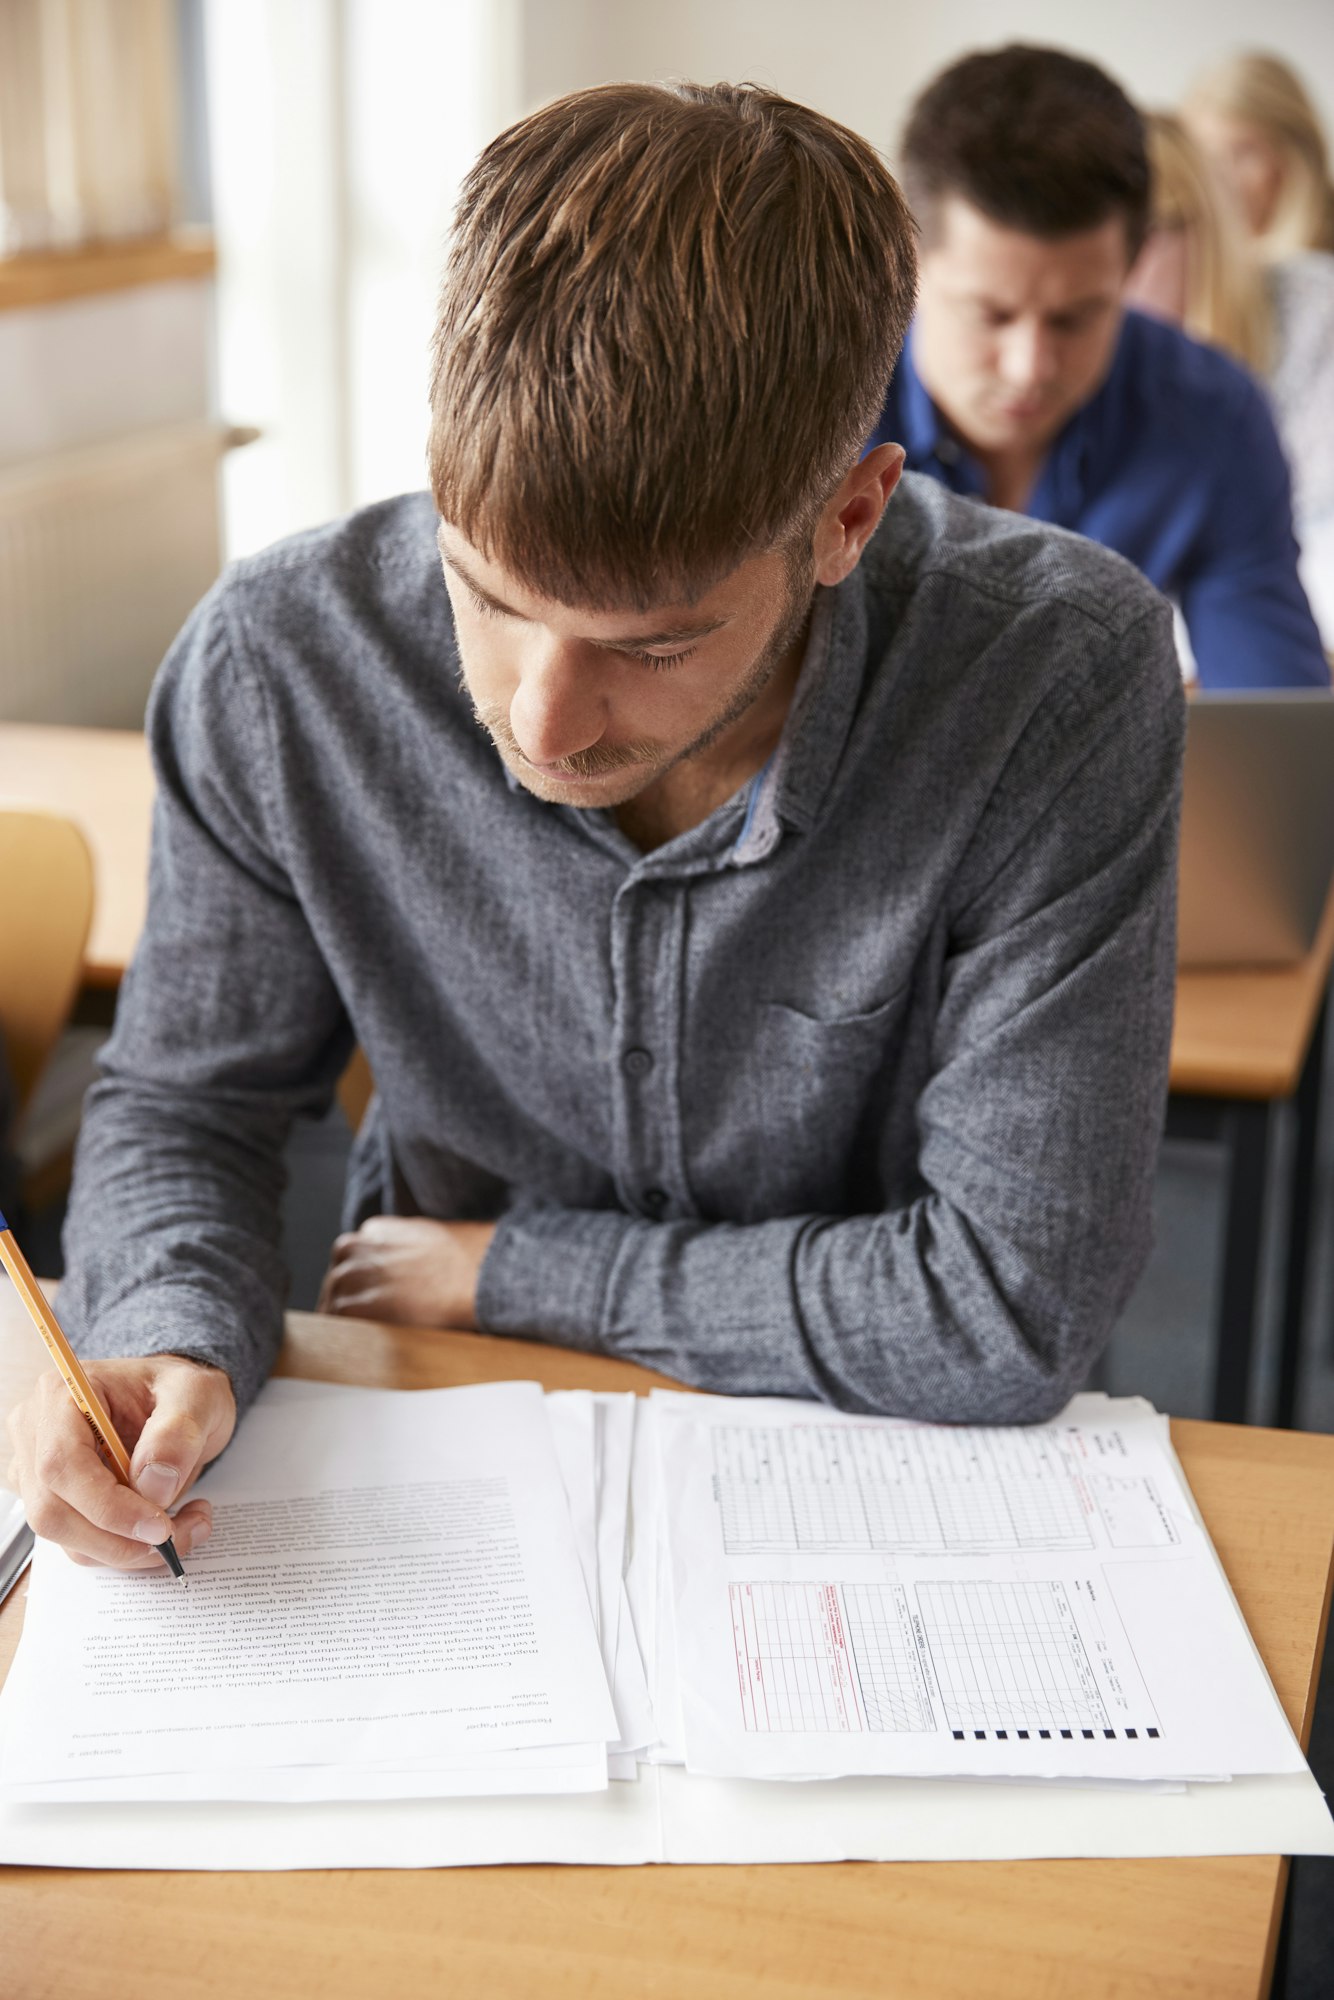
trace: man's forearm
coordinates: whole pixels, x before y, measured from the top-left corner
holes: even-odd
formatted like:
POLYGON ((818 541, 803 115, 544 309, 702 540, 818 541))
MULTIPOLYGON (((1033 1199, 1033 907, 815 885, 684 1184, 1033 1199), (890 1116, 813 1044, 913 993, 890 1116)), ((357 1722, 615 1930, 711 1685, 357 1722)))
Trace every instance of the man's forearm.
POLYGON ((244 1412, 273 1367, 281 1340, 285 1274, 279 1249, 287 1109, 259 1104, 246 1110, 216 1101, 173 1106, 161 1095, 112 1079, 90 1093, 78 1150, 74 1188, 65 1233, 67 1276, 60 1309, 79 1352, 100 1357, 176 1353, 224 1369, 232 1383, 238 1410, 244 1412))
POLYGON ((1075 1247, 1060 1279, 1026 1266, 1018 1250, 980 1240, 962 1215, 938 1197, 926 1197, 901 1211, 875 1216, 786 1218, 750 1225, 645 1222, 613 1212, 518 1209, 502 1219, 482 1270, 477 1319, 485 1331, 542 1336, 581 1349, 615 1353, 715 1392, 816 1398, 846 1409, 949 1421, 1035 1421, 1058 1411, 1084 1379, 1148 1247, 1147 1190, 1120 1217, 1115 1255, 1075 1247))

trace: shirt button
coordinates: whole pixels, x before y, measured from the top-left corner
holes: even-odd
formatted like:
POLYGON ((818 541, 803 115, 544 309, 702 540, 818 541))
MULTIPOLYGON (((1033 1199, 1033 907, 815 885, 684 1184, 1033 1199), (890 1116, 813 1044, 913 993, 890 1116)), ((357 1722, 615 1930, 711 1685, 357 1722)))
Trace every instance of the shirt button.
POLYGON ((669 1199, 668 1193, 660 1187, 653 1186, 644 1190, 642 1196, 643 1206, 653 1214, 659 1213, 668 1205, 669 1199))
POLYGON ((650 1051, 641 1047, 635 1047, 626 1051, 621 1060, 626 1073, 635 1077, 647 1076, 654 1066, 654 1058, 650 1051))
POLYGON ((943 437, 937 443, 935 449, 935 455, 942 464, 948 467, 956 465, 960 458, 960 450, 956 441, 948 437, 943 437))

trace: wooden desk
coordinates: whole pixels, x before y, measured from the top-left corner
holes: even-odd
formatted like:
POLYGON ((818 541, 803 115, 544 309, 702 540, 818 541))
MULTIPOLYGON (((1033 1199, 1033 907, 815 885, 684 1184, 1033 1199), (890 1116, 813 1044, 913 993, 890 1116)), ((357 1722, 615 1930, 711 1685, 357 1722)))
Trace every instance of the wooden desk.
POLYGON ((1296 966, 1274 970, 1244 968, 1224 971, 1183 970, 1178 973, 1170 1084, 1174 1092, 1228 1099, 1281 1099, 1294 1095, 1334 964, 1334 885, 1310 956, 1296 966))
MULTIPOLYGON (((1276 1421, 1293 1422, 1305 1294, 1320 1087, 1321 1014, 1334 956, 1334 889, 1316 947, 1302 966, 1280 971, 1183 972, 1178 978, 1176 1023, 1172 1051, 1169 1132, 1222 1140, 1228 1152, 1228 1183, 1215 1343, 1214 1416, 1243 1422, 1249 1408, 1265 1186, 1275 1104, 1292 1099, 1298 1122, 1293 1187, 1288 1213, 1282 1351, 1276 1421)), ((114 990, 133 953, 144 919, 153 779, 144 742, 136 733, 0 724, 0 805, 24 805, 66 814, 83 826, 95 858, 97 899, 84 984, 114 990)))
MULTIPOLYGON (((1243 2000, 1267 1991, 1287 1864, 1278 1856, 1189 1860, 615 1869, 532 1866, 505 1869, 190 1876, 0 1869, 5 2000, 111 2000, 147 1979, 178 2000, 244 1993, 252 2000, 485 1994, 489 2000, 660 1995, 660 2000, 806 2000, 917 1993, 927 2000, 1034 2000, 1034 1995, 1078 1995, 1080 2000, 1243 2000)), ((1325 1629, 1334 1546, 1334 1439, 1184 1422, 1172 1426, 1176 1446, 1289 1718, 1305 1743, 1325 1629)), ((528 1376, 549 1385, 644 1389, 659 1378, 631 1366, 518 1342, 293 1317, 281 1369, 286 1374, 409 1388, 528 1376)), ((22 1611, 13 1600, 0 1615, 0 1664, 8 1666, 22 1611)))
POLYGON ((115 989, 128 965, 144 924, 153 779, 144 736, 137 732, 41 725, 0 724, 0 806, 53 812, 76 822, 88 841, 94 862, 95 906, 83 973, 86 986, 115 989))
POLYGON ((1168 1129, 1173 1136, 1220 1139, 1227 1149, 1228 1168, 1217 1313, 1213 1415, 1223 1420, 1244 1421, 1249 1407, 1267 1178, 1275 1107, 1286 1100, 1295 1107, 1296 1133, 1286 1226, 1279 1376, 1274 1418, 1281 1426, 1293 1423, 1296 1407, 1317 1153, 1327 998, 1334 955, 1334 890, 1333 885, 1313 950, 1299 966, 1277 970, 1185 971, 1178 975, 1168 1129))

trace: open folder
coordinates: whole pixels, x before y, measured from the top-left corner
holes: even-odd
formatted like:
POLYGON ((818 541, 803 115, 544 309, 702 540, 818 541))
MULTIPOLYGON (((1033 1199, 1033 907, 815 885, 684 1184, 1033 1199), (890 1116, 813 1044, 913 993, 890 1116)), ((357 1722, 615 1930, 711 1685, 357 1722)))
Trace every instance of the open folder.
POLYGON ((482 1860, 733 1860, 1180 1852, 1334 1851, 1334 1829, 1230 1594, 1170 1447, 1166 1423, 1141 1402, 1081 1397, 1052 1425, 979 1430, 850 1417, 800 1404, 681 1396, 544 1395, 533 1383, 404 1393, 273 1382, 200 1487, 213 1499, 214 1536, 189 1559, 190 1584, 77 1568, 47 1545, 36 1557, 24 1636, 0 1705, 0 1859, 105 1866, 423 1865, 482 1860))

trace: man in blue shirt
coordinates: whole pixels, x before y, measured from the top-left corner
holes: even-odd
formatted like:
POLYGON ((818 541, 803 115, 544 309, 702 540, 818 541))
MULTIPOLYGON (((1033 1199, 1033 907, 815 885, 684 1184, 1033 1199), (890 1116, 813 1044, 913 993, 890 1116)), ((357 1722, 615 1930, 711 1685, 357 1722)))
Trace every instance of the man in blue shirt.
POLYGON ((1124 555, 1180 605, 1201 685, 1214 688, 1328 685, 1329 671, 1298 575, 1287 469, 1263 392, 1243 368, 1171 327, 1123 309, 1120 293, 1147 226, 1149 172, 1140 118, 1120 88, 1094 65, 1052 50, 1016 45, 963 58, 930 84, 910 114, 902 149, 903 180, 922 234, 919 308, 873 441, 902 444, 909 468, 930 474, 954 490, 1087 535, 1124 555))

